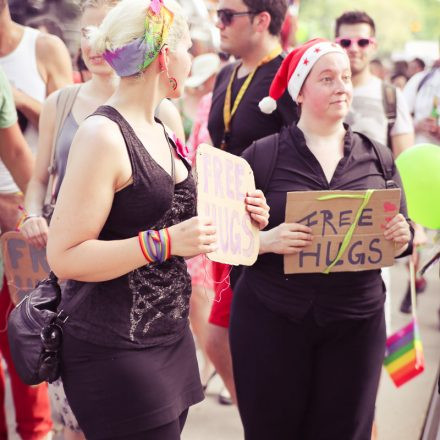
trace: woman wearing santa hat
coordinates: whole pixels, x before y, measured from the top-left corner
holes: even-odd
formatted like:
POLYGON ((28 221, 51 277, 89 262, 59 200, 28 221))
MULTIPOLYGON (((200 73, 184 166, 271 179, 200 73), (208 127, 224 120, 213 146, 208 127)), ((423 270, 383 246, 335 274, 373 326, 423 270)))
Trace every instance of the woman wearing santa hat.
MULTIPOLYGON (((348 57, 340 46, 322 39, 315 39, 296 49, 286 57, 272 83, 269 96, 259 104, 262 111, 271 112, 286 88, 299 106, 301 114, 298 124, 282 129, 276 142, 270 137, 257 141, 242 154, 257 172, 259 168, 255 154, 260 144, 277 149, 275 164, 265 194, 271 209, 270 225, 261 234, 260 255, 255 265, 246 269, 234 292, 230 331, 231 347, 239 408, 246 440, 268 439, 287 440, 331 439, 346 440, 369 440, 380 373, 385 350, 384 291, 380 270, 284 275, 282 255, 298 253, 313 243, 312 229, 302 224, 285 222, 286 193, 291 191, 354 190, 381 189, 388 187, 379 158, 368 139, 352 131, 343 122, 352 100, 351 72, 348 57)), ((413 232, 407 220, 405 201, 403 196, 400 212, 386 224, 385 238, 394 242, 396 257, 411 253, 413 232)), ((379 145, 380 152, 392 164, 389 150, 379 145)), ((400 178, 394 166, 392 179, 401 188, 400 178)), ((271 152, 259 157, 267 162, 271 152)))

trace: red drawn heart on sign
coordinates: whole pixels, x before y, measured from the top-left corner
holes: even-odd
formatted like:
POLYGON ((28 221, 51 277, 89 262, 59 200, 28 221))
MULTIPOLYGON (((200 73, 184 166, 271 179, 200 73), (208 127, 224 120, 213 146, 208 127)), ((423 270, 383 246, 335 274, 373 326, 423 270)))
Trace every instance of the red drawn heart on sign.
POLYGON ((390 202, 386 201, 383 206, 385 212, 393 212, 397 209, 396 205, 390 202))
POLYGON ((388 222, 392 220, 392 217, 385 217, 386 222, 388 222))

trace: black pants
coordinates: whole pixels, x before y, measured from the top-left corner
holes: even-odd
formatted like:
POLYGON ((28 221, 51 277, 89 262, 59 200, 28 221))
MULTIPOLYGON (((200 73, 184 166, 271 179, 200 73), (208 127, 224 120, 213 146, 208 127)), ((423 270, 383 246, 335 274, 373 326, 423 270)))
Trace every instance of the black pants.
POLYGON ((182 431, 185 424, 188 413, 188 410, 185 410, 180 416, 179 418, 168 424, 139 433, 121 437, 115 437, 107 440, 179 440, 182 431))
POLYGON ((286 317, 268 310, 255 296, 242 277, 234 291, 230 329, 230 340, 239 410, 244 428, 246 440, 370 440, 375 402, 385 349, 385 326, 383 310, 368 318, 356 320, 343 320, 323 326, 316 325, 312 311, 308 313, 301 323, 294 323, 286 317))

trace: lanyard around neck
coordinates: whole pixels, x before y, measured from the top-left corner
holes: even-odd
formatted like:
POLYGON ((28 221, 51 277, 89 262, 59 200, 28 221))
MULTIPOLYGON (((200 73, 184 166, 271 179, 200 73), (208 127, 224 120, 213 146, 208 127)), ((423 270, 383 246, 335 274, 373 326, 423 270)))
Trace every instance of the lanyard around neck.
POLYGON ((241 87, 239 91, 231 109, 231 104, 232 84, 236 76, 238 70, 241 65, 242 64, 238 64, 235 68, 232 74, 227 88, 224 105, 223 114, 224 121, 225 133, 229 133, 231 120, 235 113, 238 107, 258 68, 274 59, 282 53, 282 48, 278 45, 266 56, 260 61, 255 69, 250 73, 241 87))

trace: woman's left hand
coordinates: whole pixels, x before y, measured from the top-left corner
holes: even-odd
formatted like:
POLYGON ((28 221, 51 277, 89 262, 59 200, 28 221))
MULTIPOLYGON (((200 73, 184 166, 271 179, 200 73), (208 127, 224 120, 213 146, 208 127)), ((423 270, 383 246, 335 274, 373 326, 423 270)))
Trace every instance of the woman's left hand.
POLYGON ((267 205, 265 196, 261 190, 256 190, 248 193, 245 199, 246 208, 250 215, 252 220, 256 222, 260 230, 264 229, 268 224, 270 207, 267 205))
POLYGON ((410 226, 403 215, 399 213, 394 217, 386 224, 385 229, 384 235, 387 240, 391 240, 398 245, 399 249, 407 245, 411 238, 410 226))

